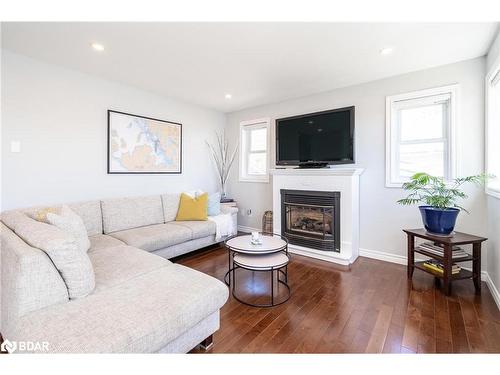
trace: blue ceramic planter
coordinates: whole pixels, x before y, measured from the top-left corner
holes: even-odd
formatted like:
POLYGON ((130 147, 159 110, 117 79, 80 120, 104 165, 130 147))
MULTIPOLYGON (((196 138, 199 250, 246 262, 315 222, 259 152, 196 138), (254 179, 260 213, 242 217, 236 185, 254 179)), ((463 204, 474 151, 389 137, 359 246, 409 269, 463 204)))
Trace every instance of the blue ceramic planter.
POLYGON ((419 206, 420 211, 425 229, 430 233, 441 235, 449 235, 454 229, 457 217, 460 210, 455 208, 447 208, 443 209, 430 206, 419 206))

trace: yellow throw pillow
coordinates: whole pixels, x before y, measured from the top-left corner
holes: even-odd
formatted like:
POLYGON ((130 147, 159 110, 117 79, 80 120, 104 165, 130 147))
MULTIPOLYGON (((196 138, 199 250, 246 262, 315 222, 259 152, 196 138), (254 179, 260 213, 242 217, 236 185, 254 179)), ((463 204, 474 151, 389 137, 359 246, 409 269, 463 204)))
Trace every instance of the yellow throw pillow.
POLYGON ((176 218, 176 221, 203 221, 207 220, 208 199, 208 195, 209 194, 205 193, 193 198, 186 194, 182 193, 180 198, 180 202, 179 207, 176 218))

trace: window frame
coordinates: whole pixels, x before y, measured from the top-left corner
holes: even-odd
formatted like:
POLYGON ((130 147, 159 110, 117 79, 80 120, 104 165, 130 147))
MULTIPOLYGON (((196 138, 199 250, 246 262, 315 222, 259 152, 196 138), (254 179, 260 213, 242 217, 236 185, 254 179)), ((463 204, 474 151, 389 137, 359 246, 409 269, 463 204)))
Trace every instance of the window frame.
MULTIPOLYGON (((400 188, 407 179, 401 179, 393 178, 393 169, 398 165, 400 144, 411 144, 422 143, 443 142, 446 148, 444 159, 445 180, 449 181, 457 176, 457 161, 458 157, 457 152, 457 131, 458 127, 457 123, 459 118, 458 112, 459 88, 458 83, 444 86, 388 96, 386 98, 386 156, 385 186, 391 188, 400 188), (443 130, 443 137, 438 139, 436 138, 400 142, 400 122, 395 115, 397 110, 395 106, 398 102, 422 99, 422 103, 425 103, 426 99, 430 97, 446 96, 450 96, 448 109, 449 119, 448 124, 443 130)), ((409 108, 415 108, 415 106, 409 106, 409 108)))
MULTIPOLYGON (((490 161, 489 147, 490 148, 489 140, 490 126, 492 122, 490 118, 492 114, 489 112, 490 104, 490 83, 496 76, 500 74, 500 54, 494 62, 486 75, 485 80, 485 172, 490 175, 489 165, 494 163, 490 161)), ((493 197, 500 199, 500 186, 492 186, 490 181, 488 180, 485 185, 485 193, 493 197)), ((497 85, 500 91, 500 81, 497 85)))
POLYGON ((244 182, 269 183, 270 155, 270 118, 262 118, 253 120, 243 121, 240 124, 239 142, 240 140, 239 165, 239 181, 244 182), (249 155, 253 153, 263 153, 266 152, 266 172, 262 175, 248 174, 248 168, 247 170, 249 155), (250 152, 250 137, 245 136, 246 132, 258 129, 266 129, 266 151, 258 151, 250 152))

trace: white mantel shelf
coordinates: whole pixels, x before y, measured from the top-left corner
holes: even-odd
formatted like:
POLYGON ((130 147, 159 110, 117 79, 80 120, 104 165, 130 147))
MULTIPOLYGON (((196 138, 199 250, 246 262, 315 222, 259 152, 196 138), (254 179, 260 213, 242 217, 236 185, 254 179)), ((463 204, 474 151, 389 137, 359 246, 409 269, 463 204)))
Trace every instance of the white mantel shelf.
POLYGON ((337 167, 333 168, 280 168, 270 169, 270 173, 273 175, 287 175, 310 176, 320 176, 324 175, 329 176, 359 176, 364 172, 364 168, 354 168, 337 167))

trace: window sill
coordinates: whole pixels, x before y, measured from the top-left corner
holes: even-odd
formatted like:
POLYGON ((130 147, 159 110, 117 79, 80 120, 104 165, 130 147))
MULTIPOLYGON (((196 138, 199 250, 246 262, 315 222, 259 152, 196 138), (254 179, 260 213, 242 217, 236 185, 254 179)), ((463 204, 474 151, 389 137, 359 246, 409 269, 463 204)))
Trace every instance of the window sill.
MULTIPOLYGON (((386 181, 385 186, 387 188, 402 188, 402 186, 404 183, 412 181, 409 178, 407 181, 399 182, 392 182, 386 181)), ((453 185, 453 180, 445 180, 444 182, 447 188, 454 186, 453 185)), ((500 191, 498 194, 500 195, 500 191)))
POLYGON ((239 182, 243 182, 258 183, 269 183, 269 175, 267 175, 267 176, 259 178, 245 177, 239 177, 239 182))
POLYGON ((485 193, 488 195, 498 199, 500 199, 500 189, 491 187, 486 187, 485 189, 485 193))

